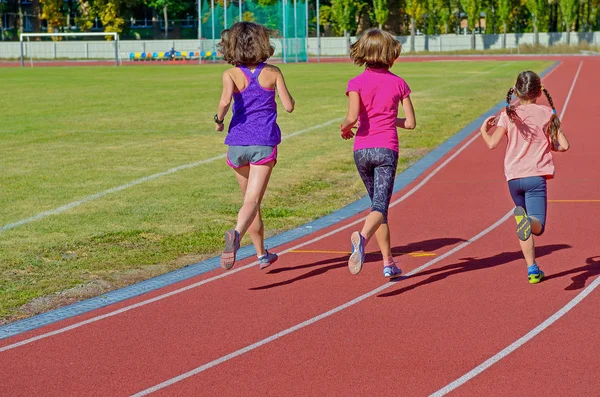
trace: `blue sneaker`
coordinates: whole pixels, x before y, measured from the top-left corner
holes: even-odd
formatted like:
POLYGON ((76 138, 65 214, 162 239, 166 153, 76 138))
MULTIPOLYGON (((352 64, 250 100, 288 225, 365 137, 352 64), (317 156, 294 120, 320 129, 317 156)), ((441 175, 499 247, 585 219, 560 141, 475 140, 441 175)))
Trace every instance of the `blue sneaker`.
POLYGON ((383 270, 383 276, 390 279, 394 279, 401 276, 402 272, 402 270, 396 266, 396 264, 391 265, 393 266, 385 266, 383 270))
POLYGON ((542 280, 544 276, 544 272, 540 270, 538 266, 537 265, 533 265, 529 267, 528 268, 528 276, 529 282, 530 284, 534 284, 538 283, 542 280))
POLYGON ((348 266, 351 273, 355 275, 361 271, 364 262, 365 256, 364 249, 365 241, 364 237, 358 232, 353 232, 351 236, 352 253, 348 261, 348 266))
POLYGON ((268 251, 264 251, 266 252, 262 257, 261 255, 258 259, 259 266, 261 270, 266 268, 270 266, 272 264, 277 261, 278 257, 278 255, 273 253, 269 253, 268 251))

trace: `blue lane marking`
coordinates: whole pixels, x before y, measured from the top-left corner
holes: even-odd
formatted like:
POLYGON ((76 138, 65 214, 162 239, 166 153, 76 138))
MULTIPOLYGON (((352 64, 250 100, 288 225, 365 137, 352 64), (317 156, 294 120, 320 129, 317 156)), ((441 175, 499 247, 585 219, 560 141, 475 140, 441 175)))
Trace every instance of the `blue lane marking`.
MULTIPOLYGON (((0 327, 0 340, 53 323, 117 303, 205 273, 215 269, 219 268, 219 256, 201 262, 111 292, 22 320, 0 327)), ((477 119, 434 149, 429 153, 396 177, 394 187, 394 193, 398 192, 416 179, 451 150, 463 141, 482 124, 486 118, 499 112, 505 105, 504 101, 499 103, 477 119)), ((272 248, 308 235, 359 214, 370 207, 370 199, 366 196, 361 199, 346 206, 330 214, 299 227, 282 233, 265 240, 265 245, 272 248)), ((238 252, 237 259, 242 260, 255 254, 255 249, 250 245, 241 248, 238 252)), ((557 66, 556 62, 539 75, 544 76, 557 66)))

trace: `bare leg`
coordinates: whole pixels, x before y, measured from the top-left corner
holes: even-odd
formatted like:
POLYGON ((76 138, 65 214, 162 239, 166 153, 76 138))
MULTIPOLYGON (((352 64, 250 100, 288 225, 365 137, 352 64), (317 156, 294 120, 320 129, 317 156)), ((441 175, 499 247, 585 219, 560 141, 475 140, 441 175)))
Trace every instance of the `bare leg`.
POLYGON ((260 205, 270 178, 274 162, 271 162, 263 165, 253 165, 246 167, 236 169, 236 176, 244 197, 244 203, 238 214, 238 220, 235 228, 239 233, 241 238, 248 231, 255 247, 258 256, 264 255, 264 228, 260 212, 260 205))
POLYGON ((372 211, 367 217, 361 231, 361 235, 365 238, 365 246, 371 238, 379 228, 383 221, 383 214, 378 211, 372 211))
POLYGON ((375 233, 376 239, 385 263, 386 259, 392 256, 390 238, 390 230, 388 224, 381 224, 375 233))
POLYGON ((519 241, 527 266, 532 266, 535 262, 535 248, 533 236, 532 234, 526 241, 519 240, 519 241))

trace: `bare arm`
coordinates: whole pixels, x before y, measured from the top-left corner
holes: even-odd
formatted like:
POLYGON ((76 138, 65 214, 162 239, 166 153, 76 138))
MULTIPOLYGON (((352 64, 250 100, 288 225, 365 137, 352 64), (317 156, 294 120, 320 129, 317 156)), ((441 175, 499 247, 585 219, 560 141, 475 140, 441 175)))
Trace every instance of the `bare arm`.
POLYGON ((480 129, 480 132, 482 137, 490 149, 495 149, 506 133, 506 128, 502 127, 496 125, 496 116, 489 116, 483 123, 480 129), (491 136, 487 131, 492 131, 491 136))
MULTIPOLYGON (((217 118, 223 121, 230 107, 232 99, 234 88, 234 82, 228 71, 224 71, 222 78, 223 85, 222 94, 218 106, 217 114, 217 118)), ((216 131, 224 131, 224 124, 216 124, 216 131)))
POLYGON ((559 133, 558 131, 556 142, 553 142, 553 146, 555 149, 555 151, 561 152, 565 152, 570 149, 570 145, 567 139, 566 135, 562 129, 561 127, 559 131, 559 133))
POLYGON ((340 127, 342 139, 349 139, 354 137, 354 133, 352 129, 358 121, 358 117, 360 109, 360 97, 358 93, 351 90, 348 94, 349 101, 347 115, 340 127))
POLYGON ((395 123, 396 127, 411 130, 416 127, 416 118, 412 102, 409 95, 402 100, 402 105, 405 117, 406 118, 397 118, 395 123))
POLYGON ((278 69, 278 73, 276 81, 276 87, 278 95, 280 99, 285 110, 289 113, 293 112, 295 105, 295 101, 291 95, 287 87, 282 73, 278 69))

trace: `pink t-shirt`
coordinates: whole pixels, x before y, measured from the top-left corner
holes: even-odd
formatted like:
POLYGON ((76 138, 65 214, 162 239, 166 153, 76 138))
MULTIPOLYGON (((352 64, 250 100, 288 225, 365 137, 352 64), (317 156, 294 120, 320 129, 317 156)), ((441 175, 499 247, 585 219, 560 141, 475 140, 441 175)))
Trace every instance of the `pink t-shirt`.
POLYGON ((354 144, 354 150, 369 148, 388 148, 397 152, 399 148, 397 130, 395 125, 398 114, 398 108, 401 101, 410 95, 411 91, 407 84, 403 79, 386 69, 378 69, 366 68, 363 73, 349 81, 346 95, 350 92, 357 92, 360 97, 360 108, 357 131, 354 144))
POLYGON ((502 112, 497 125, 506 129, 508 139, 504 163, 505 175, 508 180, 533 176, 545 176, 552 179, 555 171, 549 139, 546 133, 549 123, 553 114, 552 109, 546 106, 530 103, 532 104, 520 105, 515 109, 521 121, 511 122, 506 112, 502 112))

